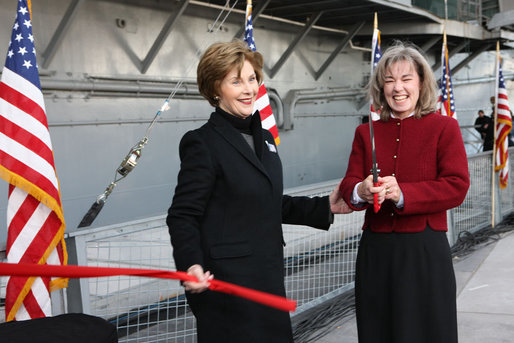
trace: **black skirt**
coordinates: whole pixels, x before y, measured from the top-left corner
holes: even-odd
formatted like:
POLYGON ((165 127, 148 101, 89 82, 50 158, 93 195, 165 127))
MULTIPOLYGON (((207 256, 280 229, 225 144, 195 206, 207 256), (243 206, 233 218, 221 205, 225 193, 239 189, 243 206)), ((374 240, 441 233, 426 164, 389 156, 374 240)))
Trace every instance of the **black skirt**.
POLYGON ((428 227, 421 233, 375 233, 368 229, 364 230, 360 243, 356 265, 356 280, 355 285, 357 322, 359 343, 454 343, 458 342, 456 307, 456 284, 450 250, 445 232, 434 231, 428 227))

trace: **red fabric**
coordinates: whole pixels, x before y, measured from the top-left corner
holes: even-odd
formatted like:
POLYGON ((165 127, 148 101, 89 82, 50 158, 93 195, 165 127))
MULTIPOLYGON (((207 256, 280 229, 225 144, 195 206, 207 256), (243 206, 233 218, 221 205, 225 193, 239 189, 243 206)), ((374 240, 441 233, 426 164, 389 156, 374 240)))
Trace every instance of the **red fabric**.
POLYGON ((363 229, 369 227, 375 232, 422 232, 428 224, 433 229, 439 231, 447 231, 446 211, 462 203, 469 187, 469 179, 467 159, 458 123, 455 119, 433 113, 418 119, 410 117, 403 120, 373 121, 376 147, 376 155, 380 176, 395 176, 404 196, 404 209, 398 209, 393 202, 388 200, 383 203, 379 212, 374 214, 368 203, 360 208, 349 203, 355 185, 369 175, 372 163, 371 146, 368 123, 359 126, 356 131, 346 175, 340 185, 341 195, 354 210, 367 210, 363 229))
MULTIPOLYGON (((104 277, 108 276, 129 275, 134 276, 173 279, 184 281, 195 281, 196 278, 184 272, 176 271, 178 272, 146 269, 117 268, 99 267, 90 267, 66 265, 65 266, 55 265, 20 264, 0 263, 0 276, 20 276, 27 277, 32 276, 74 278, 104 277)), ((255 290, 214 279, 210 281, 210 289, 214 291, 225 293, 237 296, 284 311, 294 312, 296 309, 296 301, 275 295, 255 290)))

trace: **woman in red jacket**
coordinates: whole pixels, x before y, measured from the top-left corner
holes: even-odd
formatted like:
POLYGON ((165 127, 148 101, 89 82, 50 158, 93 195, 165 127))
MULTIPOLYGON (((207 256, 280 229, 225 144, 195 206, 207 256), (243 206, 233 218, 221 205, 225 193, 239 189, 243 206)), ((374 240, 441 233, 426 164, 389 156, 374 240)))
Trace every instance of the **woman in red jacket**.
POLYGON ((357 258, 355 289, 359 342, 430 343, 457 342, 456 285, 449 245, 446 237, 447 225, 446 211, 461 204, 466 195, 469 184, 467 159, 458 123, 455 119, 436 114, 437 90, 435 79, 428 62, 416 48, 399 43, 385 51, 371 78, 369 91, 374 107, 380 109, 380 120, 373 122, 377 162, 380 169, 379 186, 374 188, 370 170, 372 166, 372 150, 368 123, 360 125, 356 131, 346 174, 340 185, 340 196, 355 210, 367 210, 357 258), (373 209, 373 194, 377 194, 381 209, 375 214, 373 209))

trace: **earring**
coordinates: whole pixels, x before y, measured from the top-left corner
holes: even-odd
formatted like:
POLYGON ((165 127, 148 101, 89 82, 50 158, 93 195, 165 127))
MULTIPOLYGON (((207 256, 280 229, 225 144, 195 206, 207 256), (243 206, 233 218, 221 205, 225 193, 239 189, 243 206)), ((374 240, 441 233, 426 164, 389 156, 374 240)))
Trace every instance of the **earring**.
POLYGON ((214 100, 217 101, 219 101, 220 98, 218 96, 214 96, 214 100))

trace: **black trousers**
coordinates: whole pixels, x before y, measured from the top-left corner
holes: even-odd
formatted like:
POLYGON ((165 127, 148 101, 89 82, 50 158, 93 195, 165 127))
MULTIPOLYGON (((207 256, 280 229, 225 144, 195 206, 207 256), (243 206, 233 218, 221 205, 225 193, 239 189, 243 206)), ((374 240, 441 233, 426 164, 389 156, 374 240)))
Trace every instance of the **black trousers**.
POLYGON ((454 343, 458 342, 456 307, 456 284, 451 255, 445 232, 438 232, 427 227, 422 233, 374 233, 368 229, 364 230, 360 243, 356 264, 356 280, 355 285, 357 322, 359 343, 454 343))

